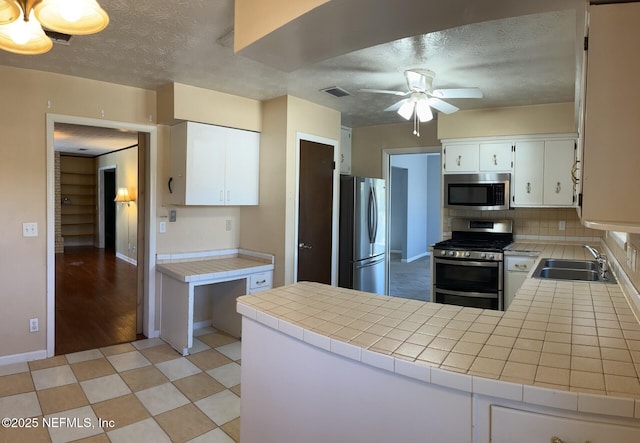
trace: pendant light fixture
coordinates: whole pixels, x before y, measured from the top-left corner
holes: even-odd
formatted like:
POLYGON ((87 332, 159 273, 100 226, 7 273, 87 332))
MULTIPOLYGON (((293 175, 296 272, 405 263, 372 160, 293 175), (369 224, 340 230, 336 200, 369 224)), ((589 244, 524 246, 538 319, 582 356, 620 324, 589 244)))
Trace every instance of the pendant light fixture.
POLYGON ((62 33, 74 35, 92 34, 102 31, 109 24, 109 18, 107 14, 95 0, 0 0, 0 49, 15 53, 31 55, 41 54, 50 50, 53 42, 45 34, 43 28, 62 33))

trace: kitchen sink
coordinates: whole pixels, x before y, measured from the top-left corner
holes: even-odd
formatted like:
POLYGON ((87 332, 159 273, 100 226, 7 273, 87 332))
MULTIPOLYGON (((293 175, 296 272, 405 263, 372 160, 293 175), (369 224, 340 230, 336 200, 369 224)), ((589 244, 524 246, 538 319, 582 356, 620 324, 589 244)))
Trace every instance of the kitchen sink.
POLYGON ((609 273, 606 280, 602 279, 599 273, 599 266, 597 261, 593 260, 578 260, 564 259, 542 258, 532 275, 533 278, 563 280, 593 282, 615 282, 613 275, 609 273))
POLYGON ((580 260, 562 259, 546 258, 541 261, 543 268, 555 268, 570 269, 587 270, 598 271, 598 265, 597 261, 591 260, 580 260))

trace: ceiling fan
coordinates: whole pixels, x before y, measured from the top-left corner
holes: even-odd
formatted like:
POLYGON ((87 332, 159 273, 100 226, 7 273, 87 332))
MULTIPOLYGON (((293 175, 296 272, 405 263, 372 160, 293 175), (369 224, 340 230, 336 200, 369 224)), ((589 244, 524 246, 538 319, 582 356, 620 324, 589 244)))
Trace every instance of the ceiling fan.
POLYGON ((388 107, 384 111, 395 111, 407 121, 413 116, 414 120, 414 135, 419 136, 418 122, 426 122, 433 119, 433 113, 431 107, 446 114, 450 114, 459 110, 459 108, 441 99, 444 98, 482 98, 482 91, 478 88, 433 89, 434 72, 427 69, 411 69, 404 72, 409 91, 400 91, 373 89, 363 89, 359 91, 366 92, 388 94, 399 96, 409 96, 388 107))

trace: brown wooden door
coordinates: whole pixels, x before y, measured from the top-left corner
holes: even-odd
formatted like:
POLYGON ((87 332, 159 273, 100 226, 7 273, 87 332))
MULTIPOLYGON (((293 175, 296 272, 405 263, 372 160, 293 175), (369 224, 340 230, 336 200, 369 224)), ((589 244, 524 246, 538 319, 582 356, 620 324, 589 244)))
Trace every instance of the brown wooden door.
POLYGON ((333 198, 334 150, 333 146, 301 139, 300 145, 298 244, 298 258, 297 281, 310 281, 331 284, 332 244, 333 198))

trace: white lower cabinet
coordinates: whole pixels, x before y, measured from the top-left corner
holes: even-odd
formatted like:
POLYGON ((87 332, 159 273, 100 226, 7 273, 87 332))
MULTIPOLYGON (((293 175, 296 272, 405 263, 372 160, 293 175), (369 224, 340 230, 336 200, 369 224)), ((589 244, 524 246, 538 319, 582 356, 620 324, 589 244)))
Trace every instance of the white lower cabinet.
POLYGON ((505 272, 504 276, 504 309, 507 310, 519 288, 521 287, 536 261, 536 257, 522 256, 511 256, 505 255, 504 264, 504 268, 505 272))
POLYGON ((576 443, 580 442, 603 443, 611 442, 622 443, 640 442, 640 423, 636 426, 607 421, 604 417, 595 419, 591 416, 573 418, 521 410, 501 406, 491 405, 491 411, 490 442, 495 443, 538 443, 542 442, 561 443, 576 443))

